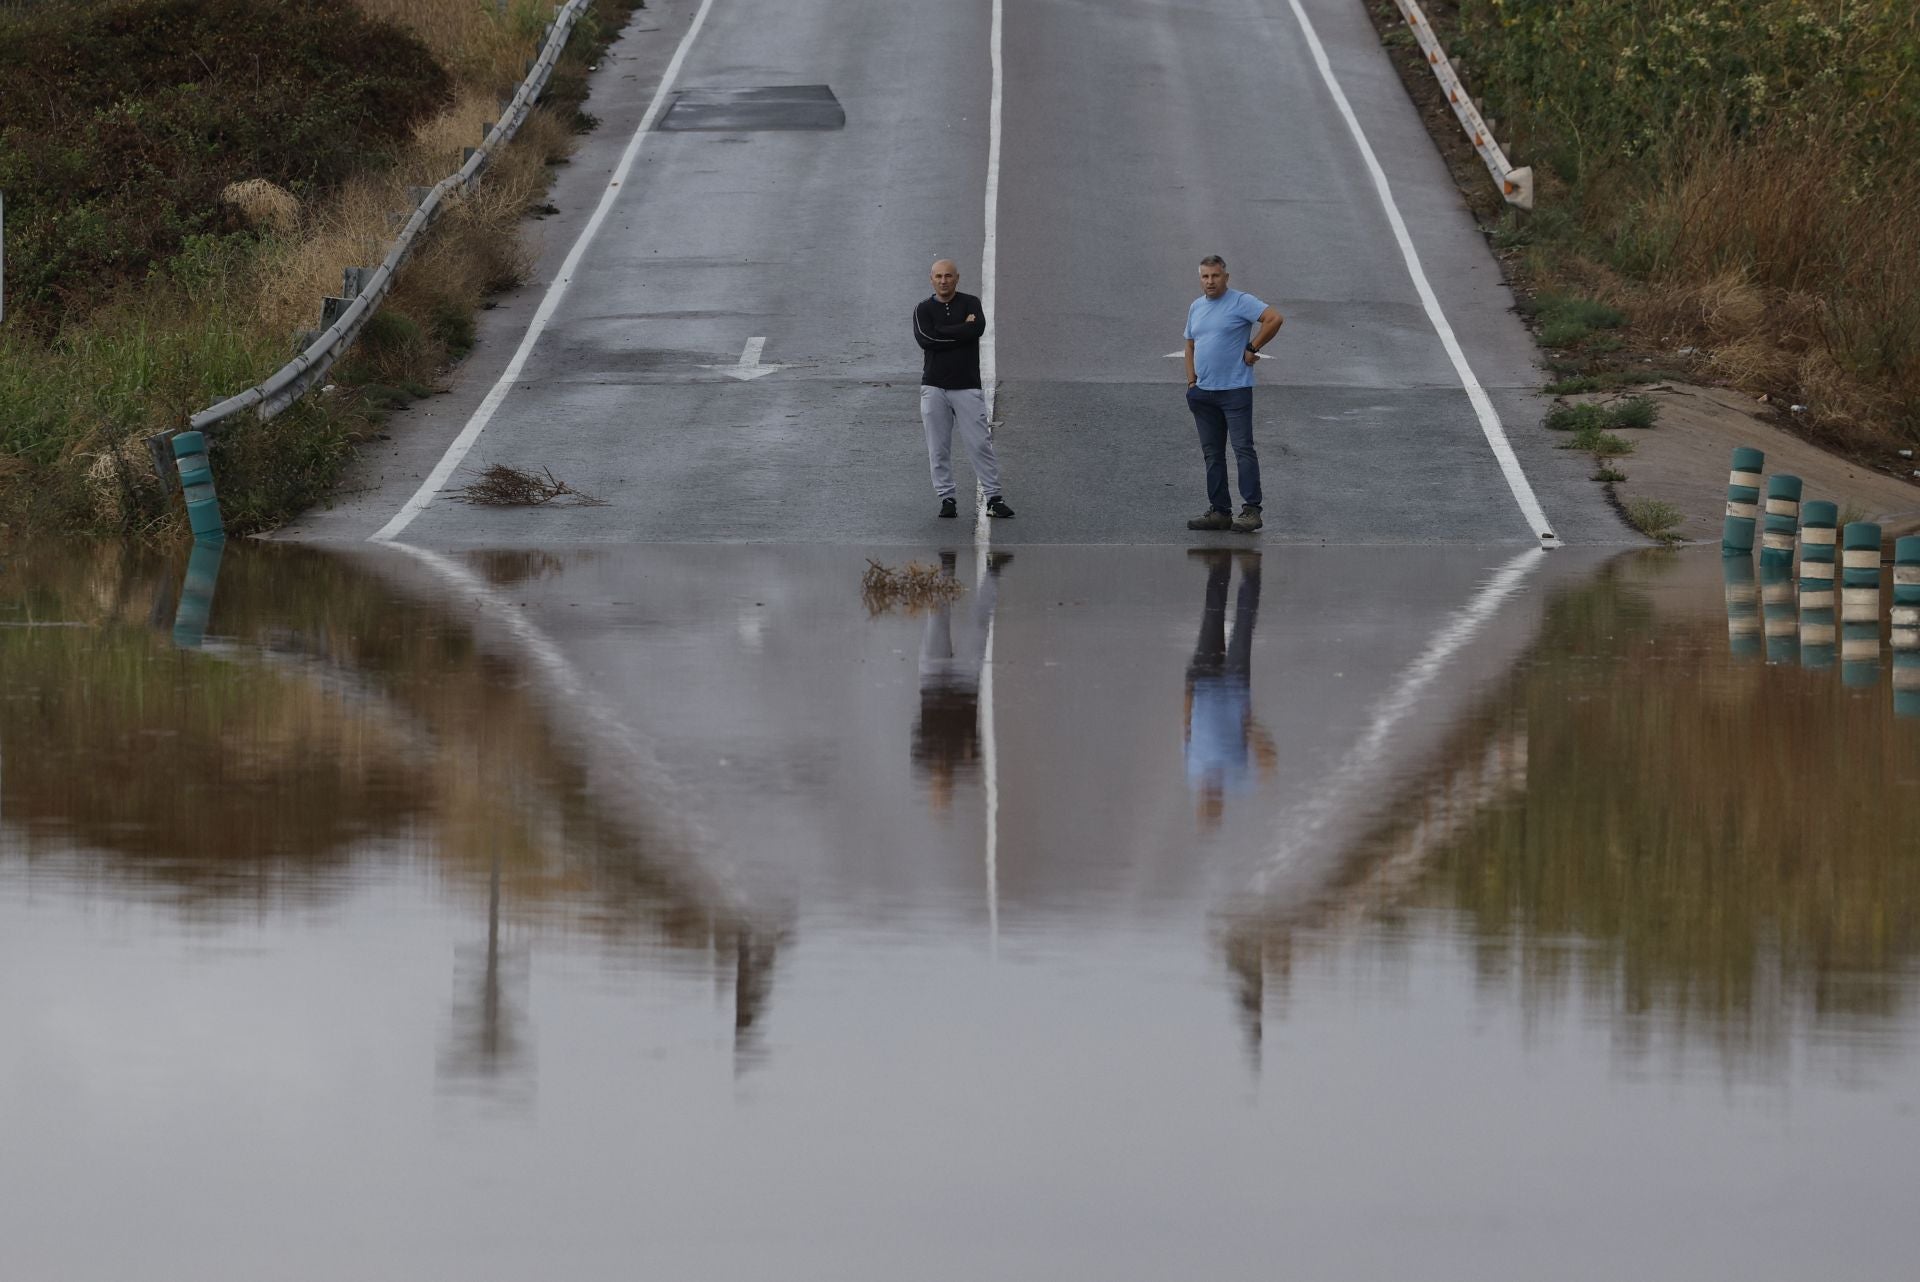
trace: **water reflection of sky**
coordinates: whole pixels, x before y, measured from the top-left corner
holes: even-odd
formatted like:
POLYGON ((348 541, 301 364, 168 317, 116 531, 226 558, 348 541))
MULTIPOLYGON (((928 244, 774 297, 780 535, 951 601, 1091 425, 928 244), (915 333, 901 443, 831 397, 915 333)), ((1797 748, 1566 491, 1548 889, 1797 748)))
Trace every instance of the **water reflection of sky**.
POLYGON ((189 1277, 264 1277, 297 1245, 323 1277, 593 1275, 639 1264, 728 1278, 780 1264, 803 1275, 1001 1274, 1238 1276, 1283 1258, 1312 1276, 1804 1276, 1893 1276, 1915 1162, 1914 961, 1920 930, 1920 724, 1895 717, 1892 663, 1869 688, 1787 656, 1715 555, 1514 561, 1510 553, 1303 550, 1231 563, 1172 550, 1026 549, 992 568, 966 550, 947 568, 966 588, 951 604, 870 616, 858 597, 859 551, 713 548, 437 558, 235 548, 196 584, 180 564, 58 549, 0 569, 0 1113, 7 1122, 0 1227, 32 1277, 122 1277, 168 1258, 189 1277))

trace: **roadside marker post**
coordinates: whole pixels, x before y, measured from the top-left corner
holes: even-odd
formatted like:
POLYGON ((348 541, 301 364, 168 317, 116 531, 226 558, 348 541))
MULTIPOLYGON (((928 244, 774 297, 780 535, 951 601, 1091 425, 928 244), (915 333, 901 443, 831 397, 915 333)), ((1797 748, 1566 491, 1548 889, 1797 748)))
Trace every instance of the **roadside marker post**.
POLYGON ((1880 656, 1880 569, 1881 527, 1873 522, 1856 522, 1847 524, 1842 535, 1841 640, 1842 680, 1847 686, 1867 687, 1877 682, 1880 656))
POLYGON ((1831 589, 1833 585, 1838 506, 1831 501, 1813 500, 1804 503, 1801 508, 1800 555, 1800 582, 1803 590, 1831 589))
POLYGON ((1753 560, 1746 556, 1727 556, 1723 563, 1723 573, 1730 653, 1736 658, 1747 659, 1757 657, 1761 650, 1760 592, 1755 583, 1753 560))
POLYGON ((182 649, 198 649, 203 646, 224 550, 224 541, 196 540, 184 574, 172 634, 175 647, 182 649))
POLYGON ((223 542, 225 538, 224 524, 217 498, 204 435, 196 430, 176 434, 171 441, 192 531, 196 541, 223 542))
POLYGON ((1765 458, 1763 451, 1746 447, 1736 447, 1733 452, 1727 492, 1726 515, 1723 525, 1722 555, 1744 556, 1752 552, 1756 524, 1760 509, 1760 489, 1765 458))
POLYGON ((1920 718, 1920 537, 1908 536, 1896 539, 1894 572, 1891 643, 1893 651, 1893 697, 1896 716, 1904 718, 1920 718))
POLYGON ((1803 486, 1801 478, 1786 474, 1777 474, 1768 478, 1767 485, 1761 566, 1790 566, 1794 556, 1803 486))

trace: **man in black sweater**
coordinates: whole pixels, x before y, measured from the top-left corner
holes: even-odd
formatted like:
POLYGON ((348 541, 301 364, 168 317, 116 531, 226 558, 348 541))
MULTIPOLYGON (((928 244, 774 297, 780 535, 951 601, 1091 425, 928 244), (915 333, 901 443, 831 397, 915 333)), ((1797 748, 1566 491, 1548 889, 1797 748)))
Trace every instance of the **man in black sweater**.
POLYGON ((959 276, 955 263, 944 258, 931 265, 932 295, 914 308, 914 337, 924 353, 920 398, 933 484, 940 502, 939 518, 956 517, 955 484, 951 468, 951 442, 957 424, 985 497, 989 517, 1010 518, 1015 514, 1002 498, 979 366, 979 343, 987 324, 980 299, 957 291, 959 276))

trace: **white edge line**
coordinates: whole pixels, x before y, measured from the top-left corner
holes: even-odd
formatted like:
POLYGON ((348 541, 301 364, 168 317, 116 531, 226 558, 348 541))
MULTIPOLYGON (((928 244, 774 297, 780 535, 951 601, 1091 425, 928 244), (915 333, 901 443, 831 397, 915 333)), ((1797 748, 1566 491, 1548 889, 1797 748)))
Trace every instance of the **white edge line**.
POLYGON ((1501 566, 1468 603, 1447 620, 1403 673, 1392 692, 1378 704, 1365 732, 1329 775, 1330 785, 1317 791, 1305 812, 1289 822, 1289 836, 1256 879, 1255 893, 1264 895, 1270 890, 1273 877, 1284 871, 1335 814, 1349 809, 1351 797, 1370 782, 1394 729, 1416 703, 1420 695, 1542 562, 1544 549, 1527 549, 1501 566))
POLYGON ((1472 370, 1427 277, 1404 220, 1393 197, 1388 179, 1332 68, 1329 57, 1300 0, 1289 0, 1321 75, 1360 150, 1427 315, 1452 362, 1475 411, 1489 445, 1522 512, 1543 547, 1561 547, 1516 456, 1487 393, 1472 370))
POLYGON ((714 0, 704 0, 663 74, 653 98, 631 138, 597 206, 566 257, 508 365, 428 477, 399 511, 368 539, 375 542, 393 542, 445 486, 507 396, 564 295, 583 256, 610 211, 675 82, 690 47, 704 23, 714 0))

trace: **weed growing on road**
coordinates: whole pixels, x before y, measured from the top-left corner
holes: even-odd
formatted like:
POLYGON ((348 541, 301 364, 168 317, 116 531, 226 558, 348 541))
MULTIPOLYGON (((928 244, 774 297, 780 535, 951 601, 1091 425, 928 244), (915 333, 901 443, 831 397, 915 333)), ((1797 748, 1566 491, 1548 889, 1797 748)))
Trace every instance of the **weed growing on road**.
POLYGON ((1647 536, 1670 546, 1679 540, 1677 529, 1683 518, 1681 511, 1674 505, 1664 501, 1643 497, 1630 500, 1625 505, 1626 516, 1634 528, 1647 536))
POLYGON ((1571 439, 1560 447, 1590 453, 1597 461, 1629 454, 1635 450, 1633 443, 1615 434, 1601 430, 1597 425, 1588 425, 1575 430, 1571 439))
POLYGON ((1601 483, 1615 483, 1624 481, 1628 479, 1626 474, 1610 464, 1603 462, 1591 479, 1601 483))

